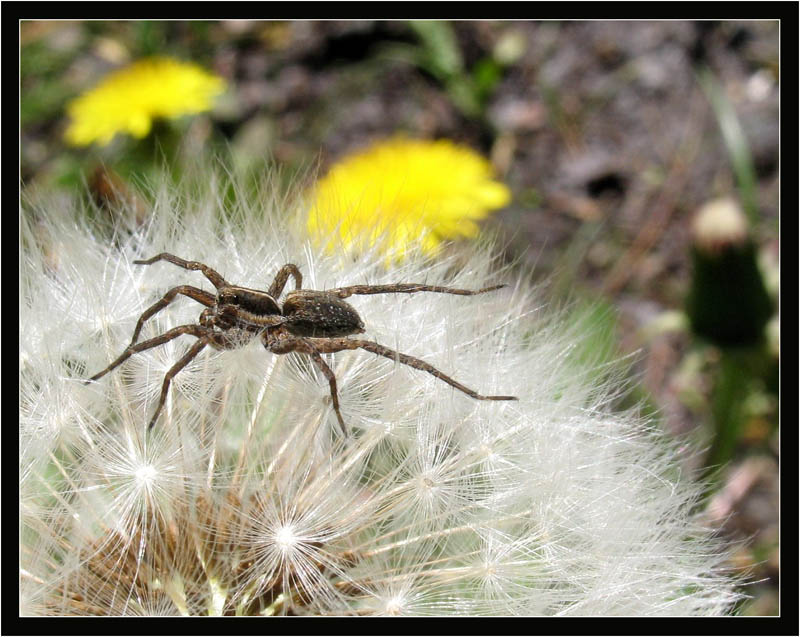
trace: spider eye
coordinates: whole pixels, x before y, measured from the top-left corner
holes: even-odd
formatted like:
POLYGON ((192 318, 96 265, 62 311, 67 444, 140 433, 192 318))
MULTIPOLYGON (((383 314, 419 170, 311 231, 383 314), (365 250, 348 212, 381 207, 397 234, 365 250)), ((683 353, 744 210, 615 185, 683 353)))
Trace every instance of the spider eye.
POLYGON ((219 292, 218 297, 218 303, 225 304, 236 304, 238 301, 235 292, 226 290, 219 292))

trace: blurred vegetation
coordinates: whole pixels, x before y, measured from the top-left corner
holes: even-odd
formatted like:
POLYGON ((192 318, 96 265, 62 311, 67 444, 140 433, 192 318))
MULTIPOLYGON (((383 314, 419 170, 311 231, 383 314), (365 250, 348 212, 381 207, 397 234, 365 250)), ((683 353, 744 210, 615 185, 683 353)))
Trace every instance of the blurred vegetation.
POLYGON ((146 217, 148 208, 135 186, 168 165, 178 179, 184 164, 201 155, 223 156, 233 169, 252 173, 254 185, 265 160, 277 163, 288 182, 305 176, 310 165, 324 169, 346 152, 401 131, 413 137, 452 138, 486 154, 514 193, 514 203, 486 228, 501 239, 508 261, 536 267, 535 273, 548 279, 554 296, 579 300, 575 315, 593 336, 574 355, 602 363, 635 352, 637 388, 622 402, 662 416, 669 430, 709 449, 700 465, 710 465, 708 510, 728 521, 724 532, 745 543, 736 566, 752 568, 757 584, 743 613, 777 614, 777 534, 778 356, 777 279, 777 25, 773 23, 698 23, 350 22, 41 22, 21 23, 21 178, 24 189, 65 190, 73 196, 93 196, 97 210, 126 208, 146 217), (143 141, 119 134, 109 145, 74 149, 63 142, 68 101, 92 87, 110 71, 155 54, 194 62, 225 78, 230 86, 211 112, 158 123, 143 141), (749 221, 747 280, 759 298, 751 315, 744 311, 730 276, 721 289, 691 242, 690 221, 700 206, 722 195, 737 195, 749 221), (714 338, 716 318, 698 320, 696 308, 718 309, 724 299, 727 313, 744 320, 757 337, 745 346, 714 338), (682 309, 689 294, 689 316, 682 309))

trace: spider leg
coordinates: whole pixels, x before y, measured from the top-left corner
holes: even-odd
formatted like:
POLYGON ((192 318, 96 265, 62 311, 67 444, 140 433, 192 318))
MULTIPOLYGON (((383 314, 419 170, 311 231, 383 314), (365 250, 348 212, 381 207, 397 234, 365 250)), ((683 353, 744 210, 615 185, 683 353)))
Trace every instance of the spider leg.
POLYGON ((365 340, 342 338, 332 338, 313 343, 319 352, 328 353, 340 351, 346 349, 362 349, 399 362, 419 370, 425 371, 471 397, 480 400, 495 400, 499 401, 518 400, 516 396, 484 396, 458 382, 423 360, 394 350, 374 342, 365 340))
POLYGON ((359 295, 379 294, 388 293, 405 293, 428 292, 443 293, 468 296, 475 295, 499 289, 505 287, 505 284, 496 285, 476 290, 472 290, 430 285, 413 283, 394 283, 396 284, 376 285, 358 285, 331 289, 325 291, 341 298, 346 298, 354 294, 359 295))
POLYGON ((298 290, 302 288, 302 275, 295 264, 288 263, 281 267, 267 292, 273 299, 277 300, 284 288, 289 276, 293 276, 295 280, 295 289, 298 290))
POLYGON ((152 429, 164 405, 172 378, 202 351, 209 342, 204 338, 200 338, 180 360, 171 367, 165 375, 158 405, 148 425, 148 429, 152 429))
POLYGON ((179 294, 189 297, 210 308, 214 305, 215 299, 214 295, 195 287, 186 285, 173 288, 166 293, 161 300, 149 307, 139 318, 131 340, 130 346, 135 344, 145 321, 164 308, 175 299, 175 297, 179 294))
POLYGON ((229 285, 222 276, 210 267, 202 263, 194 261, 187 261, 169 253, 163 252, 149 259, 132 261, 134 264, 149 265, 161 260, 167 261, 188 270, 200 270, 216 288, 229 285))
POLYGON ((86 383, 97 380, 120 365, 131 356, 136 353, 158 346, 185 334, 191 335, 204 340, 208 338, 208 328, 195 324, 189 324, 173 328, 161 335, 127 347, 120 356, 105 368, 84 382, 86 383))
POLYGON ((290 338, 278 342, 270 347, 265 344, 270 351, 276 354, 285 354, 291 352, 296 352, 308 354, 329 382, 330 391, 333 407, 340 427, 344 435, 347 436, 348 432, 341 413, 338 398, 338 392, 336 380, 334 372, 321 356, 319 350, 310 341, 300 338, 290 338))
POLYGON ((334 372, 324 360, 317 350, 312 346, 306 351, 327 379, 329 384, 333 407, 340 427, 345 437, 349 434, 341 414, 339 405, 337 384, 334 372))

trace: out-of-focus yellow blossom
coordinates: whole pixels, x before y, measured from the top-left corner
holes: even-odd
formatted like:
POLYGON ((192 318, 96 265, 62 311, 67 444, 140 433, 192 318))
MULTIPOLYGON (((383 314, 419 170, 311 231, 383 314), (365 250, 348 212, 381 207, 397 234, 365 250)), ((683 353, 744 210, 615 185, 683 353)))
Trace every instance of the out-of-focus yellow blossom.
POLYGON ((395 137, 340 160, 315 186, 308 222, 309 234, 331 248, 366 248, 377 243, 391 256, 401 259, 409 248, 418 244, 426 254, 436 254, 443 239, 477 236, 479 229, 477 223, 492 211, 508 204, 511 197, 508 187, 492 178, 491 164, 471 149, 447 140, 427 141, 395 137))
POLYGON ((72 121, 64 134, 66 139, 71 145, 84 146, 96 142, 107 145, 116 133, 128 133, 140 139, 149 133, 153 119, 158 117, 173 118, 186 114, 201 112, 210 109, 213 99, 225 89, 225 81, 221 78, 209 73, 197 65, 168 58, 155 57, 143 59, 111 74, 95 87, 69 103, 67 110, 72 121))

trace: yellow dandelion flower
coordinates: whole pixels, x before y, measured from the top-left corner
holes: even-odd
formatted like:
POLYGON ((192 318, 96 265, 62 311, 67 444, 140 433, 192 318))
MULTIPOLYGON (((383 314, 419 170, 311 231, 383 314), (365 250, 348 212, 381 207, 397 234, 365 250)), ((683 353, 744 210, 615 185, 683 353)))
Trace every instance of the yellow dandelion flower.
POLYGON ((224 79, 207 72, 197 65, 167 58, 155 57, 143 59, 106 77, 99 85, 69 103, 67 110, 72 121, 65 133, 66 140, 72 145, 85 146, 95 142, 106 145, 118 133, 128 133, 139 139, 149 133, 154 117, 175 118, 185 114, 201 112, 209 109, 213 99, 225 89, 224 79))
POLYGON ((511 197, 508 187, 492 178, 491 164, 471 149, 448 140, 428 141, 394 137, 339 161, 315 186, 307 224, 311 236, 327 243, 331 249, 342 246, 364 248, 377 244, 386 252, 400 259, 411 246, 418 245, 426 254, 436 254, 443 239, 476 237, 479 230, 477 223, 492 211, 508 204, 511 197))

